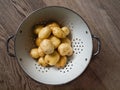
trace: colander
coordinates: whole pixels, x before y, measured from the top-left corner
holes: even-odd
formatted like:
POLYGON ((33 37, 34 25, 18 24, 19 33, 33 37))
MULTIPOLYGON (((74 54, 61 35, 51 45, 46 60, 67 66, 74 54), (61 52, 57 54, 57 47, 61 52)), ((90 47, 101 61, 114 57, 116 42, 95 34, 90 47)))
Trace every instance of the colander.
POLYGON ((33 79, 38 82, 46 84, 55 85, 64 84, 73 80, 79 76, 81 75, 88 65, 90 61, 91 57, 97 55, 100 51, 100 41, 97 37, 92 35, 88 26, 82 18, 75 12, 67 8, 63 7, 54 6, 51 6, 40 9, 39 9, 30 14, 20 25, 15 35, 9 37, 7 41, 7 51, 10 56, 16 56, 19 64, 25 73, 33 79), (38 64, 30 55, 29 53, 30 53, 31 48, 35 47, 34 41, 33 26, 37 24, 45 24, 50 21, 54 21, 58 23, 62 26, 67 26, 70 28, 70 32, 71 32, 69 37, 70 37, 72 43, 72 47, 74 52, 72 56, 68 58, 68 62, 64 68, 62 69, 58 69, 54 67, 43 67, 39 65, 38 64), (9 44, 10 40, 14 37, 14 48, 15 54, 12 54, 9 49, 9 44), (94 37, 96 41, 97 40, 98 47, 95 53, 93 53, 93 39, 94 37))

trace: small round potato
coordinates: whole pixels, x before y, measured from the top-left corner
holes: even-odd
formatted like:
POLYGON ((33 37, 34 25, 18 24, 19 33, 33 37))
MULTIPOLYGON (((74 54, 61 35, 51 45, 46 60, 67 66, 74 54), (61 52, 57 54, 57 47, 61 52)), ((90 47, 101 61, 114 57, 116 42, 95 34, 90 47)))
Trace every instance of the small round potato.
POLYGON ((57 51, 53 51, 55 52, 51 54, 45 56, 45 62, 52 66, 54 65, 59 61, 60 57, 59 53, 57 51))
POLYGON ((46 25, 47 26, 40 25, 36 25, 34 29, 34 32, 36 35, 37 36, 35 40, 35 45, 36 43, 37 48, 35 48, 31 49, 30 53, 31 57, 35 59, 36 61, 37 59, 38 64, 44 67, 49 66, 53 66, 57 68, 64 68, 67 62, 67 56, 71 56, 73 54, 73 50, 71 46, 71 42, 69 38, 68 39, 69 32, 70 34, 70 29, 66 26, 60 27, 58 23, 54 22, 51 23, 46 25))
POLYGON ((58 47, 61 42, 60 39, 54 36, 52 36, 49 38, 52 43, 53 44, 55 49, 58 47))
POLYGON ((31 57, 36 59, 40 57, 39 56, 38 49, 36 48, 32 48, 34 49, 31 49, 30 53, 31 57))
POLYGON ((61 28, 63 32, 64 32, 66 36, 70 33, 70 31, 68 27, 65 26, 61 28))
POLYGON ((65 33, 60 29, 62 28, 57 27, 53 27, 52 30, 53 35, 59 38, 65 38, 66 37, 65 33))
POLYGON ((71 43, 70 38, 69 40, 66 36, 66 38, 61 39, 61 43, 67 43, 71 45, 71 43))
POLYGON ((40 32, 43 27, 44 26, 40 25, 36 27, 34 31, 34 32, 37 36, 39 32, 40 32))
POLYGON ((48 26, 52 29, 54 27, 60 27, 57 23, 53 22, 53 23, 46 25, 48 26))
POLYGON ((71 56, 73 54, 73 50, 71 46, 67 43, 63 43, 61 44, 60 44, 58 48, 58 52, 59 52, 61 56, 66 56, 64 55, 71 56))
POLYGON ((49 27, 45 27, 41 29, 38 35, 39 38, 44 39, 48 38, 49 37, 51 33, 51 29, 49 27))
POLYGON ((38 64, 44 67, 48 66, 48 65, 45 61, 43 57, 40 57, 38 60, 38 64))
POLYGON ((38 50, 39 56, 43 57, 45 54, 39 45, 38 50))
POLYGON ((64 68, 67 62, 67 57, 65 56, 61 56, 59 61, 55 64, 55 67, 60 68, 64 68))
POLYGON ((36 46, 38 46, 39 47, 42 40, 41 38, 37 38, 35 41, 36 46))
POLYGON ((54 46, 50 40, 48 39, 44 39, 40 44, 41 49, 42 49, 45 54, 50 54, 54 52, 54 46))

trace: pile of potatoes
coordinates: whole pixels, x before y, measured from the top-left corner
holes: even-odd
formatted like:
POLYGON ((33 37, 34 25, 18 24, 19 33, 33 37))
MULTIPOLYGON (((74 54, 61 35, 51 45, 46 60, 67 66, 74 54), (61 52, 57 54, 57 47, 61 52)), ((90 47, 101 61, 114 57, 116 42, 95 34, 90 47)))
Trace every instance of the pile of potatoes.
POLYGON ((39 25, 34 29, 34 32, 37 36, 36 40, 35 38, 35 43, 37 47, 36 48, 32 48, 30 52, 31 57, 37 60, 38 64, 44 67, 50 66, 54 66, 58 68, 64 68, 68 60, 67 61, 67 57, 72 55, 73 54, 73 50, 71 46, 71 42, 67 36, 69 35, 70 31, 68 27, 64 26, 65 27, 60 27, 57 23, 53 22, 54 23, 51 23, 45 26, 39 25))

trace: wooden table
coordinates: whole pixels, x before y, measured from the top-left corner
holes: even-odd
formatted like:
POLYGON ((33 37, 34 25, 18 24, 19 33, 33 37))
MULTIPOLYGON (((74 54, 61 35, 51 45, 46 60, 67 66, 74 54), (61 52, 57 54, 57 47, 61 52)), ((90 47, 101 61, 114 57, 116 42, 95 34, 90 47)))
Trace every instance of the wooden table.
MULTIPOLYGON (((119 90, 120 88, 120 36, 120 0, 0 0, 0 90, 119 90), (39 8, 45 7, 48 6, 54 6, 52 5, 59 6, 63 6, 71 9, 75 11, 83 17, 88 24, 90 28, 92 33, 100 38, 102 43, 101 52, 100 54, 93 58, 92 58, 91 62, 88 67, 83 74, 76 79, 69 83, 64 85, 57 86, 45 85, 34 81, 30 78, 22 71, 17 62, 16 58, 11 57, 7 55, 6 48, 6 41, 9 36, 16 33, 17 28, 23 19, 33 11, 39 8)), ((10 44, 10 47, 13 52, 13 39, 10 44)))

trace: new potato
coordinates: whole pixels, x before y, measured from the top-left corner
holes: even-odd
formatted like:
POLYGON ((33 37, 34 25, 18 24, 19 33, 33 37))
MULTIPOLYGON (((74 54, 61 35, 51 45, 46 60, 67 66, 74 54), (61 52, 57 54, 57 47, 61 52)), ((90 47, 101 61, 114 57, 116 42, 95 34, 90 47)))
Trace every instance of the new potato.
POLYGON ((69 38, 68 37, 69 33, 70 35, 70 31, 68 27, 64 26, 65 27, 61 27, 55 22, 48 24, 45 26, 41 25, 37 25, 34 30, 34 34, 37 36, 35 40, 35 42, 36 48, 32 48, 30 52, 31 57, 35 59, 36 59, 38 64, 44 67, 51 66, 53 66, 57 68, 64 68, 66 65, 67 61, 67 57, 72 55, 73 54, 73 50, 71 46, 71 42, 69 38))
POLYGON ((39 47, 42 40, 41 38, 37 38, 35 41, 36 46, 38 46, 39 47))
POLYGON ((59 53, 56 51, 54 51, 54 53, 46 55, 45 58, 45 62, 46 62, 50 65, 54 65, 59 61, 60 57, 59 53))
POLYGON ((34 31, 34 32, 37 36, 38 34, 41 30, 43 27, 44 26, 40 25, 38 27, 37 25, 34 31))
POLYGON ((67 62, 67 57, 65 56, 61 56, 59 61, 55 64, 55 67, 60 68, 64 68, 67 62))
POLYGON ((60 44, 61 43, 60 39, 54 36, 52 36, 49 38, 50 40, 54 46, 54 48, 57 48, 60 44))
POLYGON ((39 38, 44 39, 48 38, 49 37, 51 33, 51 29, 49 27, 45 27, 41 29, 38 35, 39 38))
POLYGON ((48 66, 49 65, 45 62, 44 57, 40 57, 38 60, 38 64, 44 67, 48 66))
POLYGON ((42 49, 45 54, 50 54, 54 52, 54 46, 50 40, 48 39, 44 39, 40 44, 41 49, 42 49))
POLYGON ((34 48, 32 49, 31 49, 30 53, 31 57, 36 59, 39 58, 38 48, 34 48))
POLYGON ((61 56, 66 56, 64 55, 70 56, 74 53, 73 52, 71 45, 70 47, 70 44, 66 43, 61 43, 63 44, 60 44, 58 48, 58 52, 59 52, 61 56))

